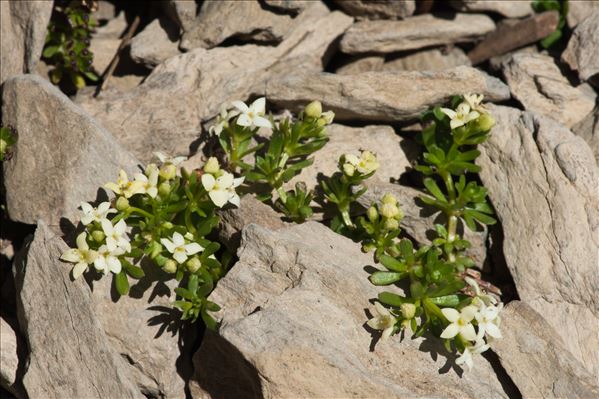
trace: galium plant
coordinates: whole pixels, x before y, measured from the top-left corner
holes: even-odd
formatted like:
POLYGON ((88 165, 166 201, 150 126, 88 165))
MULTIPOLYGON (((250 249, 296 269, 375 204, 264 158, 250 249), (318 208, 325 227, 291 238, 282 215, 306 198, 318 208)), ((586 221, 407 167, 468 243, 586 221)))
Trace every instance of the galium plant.
POLYGON ((314 194, 307 190, 304 183, 297 183, 294 190, 286 191, 283 186, 304 169, 314 162, 310 155, 322 148, 327 143, 326 126, 332 123, 334 115, 331 111, 323 112, 321 103, 317 101, 308 104, 296 120, 288 116, 277 122, 270 118, 265 117, 265 98, 258 98, 250 106, 240 101, 231 102, 231 106, 223 105, 215 124, 209 129, 213 134, 218 135, 219 142, 226 155, 228 169, 245 177, 246 182, 252 184, 258 198, 263 201, 270 201, 275 208, 280 210, 290 219, 297 222, 303 222, 313 214, 310 204, 314 194), (256 136, 260 128, 269 129, 270 136, 267 144, 254 144, 256 136), (253 164, 248 163, 248 157, 253 155, 253 164))
POLYGON ((215 283, 226 273, 226 265, 221 264, 214 255, 220 249, 220 244, 206 238, 219 221, 215 211, 230 203, 238 205, 240 199, 234 189, 244 180, 221 169, 215 158, 211 158, 201 170, 189 172, 184 169, 178 175, 176 166, 186 158, 168 158, 164 154, 156 153, 160 162, 148 164, 143 173, 136 173, 131 181, 125 171, 121 171, 116 182, 109 182, 104 186, 115 194, 116 198, 110 202, 102 202, 96 208, 86 202, 81 204, 81 224, 83 229, 76 238, 76 248, 69 249, 61 257, 63 261, 74 263, 72 274, 75 279, 93 268, 103 276, 112 275, 116 290, 121 296, 128 293, 131 279, 136 280, 145 277, 145 271, 139 265, 142 261, 161 269, 186 285, 175 290, 180 299, 173 303, 183 311, 182 318, 195 321, 199 316, 210 329, 216 327, 216 323, 208 312, 218 310, 218 305, 206 300, 215 283))
POLYGON ((91 15, 93 2, 77 0, 56 2, 53 15, 49 25, 44 48, 42 55, 45 60, 55 67, 48 73, 53 84, 70 81, 77 89, 84 87, 86 78, 94 82, 98 80, 98 76, 92 70, 93 55, 89 49, 91 34, 96 24, 91 15))

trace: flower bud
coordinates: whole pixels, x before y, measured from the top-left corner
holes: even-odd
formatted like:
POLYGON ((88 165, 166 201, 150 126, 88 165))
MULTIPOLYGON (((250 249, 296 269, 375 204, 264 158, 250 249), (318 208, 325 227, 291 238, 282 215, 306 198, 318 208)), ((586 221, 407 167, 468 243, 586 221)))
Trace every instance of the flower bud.
POLYGON ((367 210, 367 215, 368 219, 372 222, 375 222, 378 218, 378 213, 376 207, 372 206, 367 210))
POLYGON ((145 172, 146 176, 150 176, 152 173, 158 169, 156 164, 152 163, 151 163, 146 167, 145 172))
POLYGON ((168 259, 165 263, 163 267, 163 270, 168 273, 175 273, 177 270, 177 264, 174 260, 170 259, 168 259))
POLYGON ((186 264, 187 270, 191 273, 195 273, 201 266, 201 262, 198 257, 196 257, 194 256, 186 262, 186 264))
POLYGON ((326 125, 330 125, 333 122, 335 115, 336 114, 332 111, 326 111, 321 114, 321 118, 320 119, 324 121, 326 125))
POLYGON ((159 174, 163 179, 168 180, 173 179, 176 175, 176 170, 177 172, 176 166, 170 163, 161 166, 159 173, 159 174))
POLYGON ((310 118, 314 118, 315 119, 320 117, 322 113, 322 105, 320 101, 313 101, 306 106, 304 110, 306 116, 310 118))
POLYGON ((494 118, 488 113, 482 113, 476 121, 477 126, 480 131, 484 131, 484 132, 488 131, 494 126, 496 122, 494 118))
POLYGON ((170 222, 166 221, 161 224, 162 229, 163 228, 169 230, 173 228, 175 226, 170 222))
POLYGON ((165 181, 166 182, 162 182, 158 187, 158 191, 161 196, 167 196, 170 192, 171 191, 171 187, 169 183, 165 181))
POLYGON ((386 219, 384 225, 385 229, 390 231, 397 230, 399 227, 399 221, 398 223, 397 219, 391 218, 390 219, 386 219))
POLYGON ((220 170, 219 162, 218 162, 217 158, 213 157, 210 157, 205 164, 203 168, 205 172, 213 175, 217 174, 220 170))
POLYGON ((366 253, 376 249, 376 245, 373 243, 367 243, 362 245, 362 251, 366 253))
POLYGON ((129 203, 128 199, 123 196, 122 196, 118 198, 116 202, 116 209, 120 211, 123 211, 129 208, 129 203))
POLYGON ((94 240, 95 241, 99 243, 103 241, 105 239, 105 235, 103 231, 101 230, 96 230, 92 232, 91 235, 94 240))
POLYGON ((384 195, 381 200, 383 204, 391 204, 396 205, 397 203, 397 199, 391 194, 388 193, 384 195))
POLYGON ((388 203, 383 203, 380 207, 380 212, 383 217, 388 218, 395 218, 398 214, 399 216, 399 209, 396 204, 388 203))
POLYGON ((345 175, 351 177, 353 176, 355 172, 355 168, 352 164, 348 163, 344 163, 346 164, 343 164, 343 171, 345 175))
POLYGON ((0 139, 0 154, 6 153, 5 152, 7 148, 8 146, 7 140, 6 142, 4 139, 0 139))
POLYGON ((412 319, 415 315, 416 307, 414 304, 410 303, 404 303, 400 305, 400 307, 402 315, 405 319, 412 319))

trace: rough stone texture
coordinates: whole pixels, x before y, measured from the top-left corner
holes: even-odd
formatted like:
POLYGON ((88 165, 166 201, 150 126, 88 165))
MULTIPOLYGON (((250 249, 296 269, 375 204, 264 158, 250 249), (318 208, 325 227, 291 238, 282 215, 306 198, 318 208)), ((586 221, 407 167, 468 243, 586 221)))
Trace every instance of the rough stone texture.
POLYGON ((577 0, 568 2, 568 13, 566 17, 568 25, 573 29, 588 16, 594 11, 599 9, 599 2, 592 0, 577 0))
POLYGON ((454 47, 446 51, 439 49, 433 49, 420 51, 404 56, 386 62, 382 65, 381 70, 386 71, 394 71, 398 70, 413 71, 440 71, 463 65, 469 66, 471 64, 469 59, 464 52, 464 51, 457 47, 454 47))
POLYGON ((351 60, 347 63, 338 68, 334 73, 341 75, 350 75, 364 72, 379 71, 382 67, 385 62, 385 58, 382 56, 373 55, 375 56, 358 57, 351 60))
MULTIPOLYGON (((590 80, 599 73, 599 7, 577 26, 573 33, 566 49, 562 54, 562 60, 566 62, 571 68, 577 71, 581 80, 584 81, 590 80)), ((595 87, 599 87, 599 79, 595 79, 595 87)))
POLYGON ((115 18, 109 20, 107 24, 96 29, 90 42, 90 50, 93 54, 93 67, 99 75, 101 74, 106 70, 117 51, 122 41, 121 36, 127 28, 127 23, 124 12, 122 12, 115 18))
POLYGON ((199 47, 204 48, 213 48, 229 38, 234 37, 239 39, 266 42, 280 42, 285 34, 289 31, 292 20, 290 16, 273 13, 262 8, 257 0, 244 1, 209 1, 204 3, 192 28, 184 33, 181 40, 181 49, 186 50, 191 50, 199 47))
POLYGON ((54 3, 50 1, 1 1, 0 6, 0 33, 2 38, 0 52, 0 85, 9 77, 20 74, 35 71, 36 64, 40 58, 44 44, 47 27, 54 3))
POLYGON ((524 302, 514 301, 507 305, 501 314, 501 329, 503 338, 493 342, 492 348, 499 356, 501 363, 515 383, 524 398, 564 398, 568 397, 585 398, 599 397, 599 388, 596 380, 568 351, 564 345, 561 338, 542 316, 524 302))
POLYGON ((317 74, 313 73, 295 74, 267 81, 266 94, 268 100, 278 105, 295 111, 315 98, 321 99, 324 109, 331 109, 335 112, 337 121, 347 120, 400 121, 414 119, 431 106, 448 101, 456 93, 476 92, 484 94, 486 100, 493 101, 509 99, 509 88, 498 79, 471 67, 463 66, 444 71, 434 72, 414 72, 408 71, 386 72, 369 72, 347 76, 324 73, 317 74))
POLYGON ((18 332, 16 322, 10 323, 2 316, 0 320, 0 386, 7 390, 17 397, 25 397, 19 373, 24 364, 25 360, 22 356, 22 352, 24 348, 24 344, 21 339, 18 332))
POLYGON ((521 102, 527 110, 548 116, 569 127, 584 119, 594 108, 596 95, 590 88, 581 86, 574 88, 561 73, 551 56, 540 54, 517 53, 503 63, 503 72, 513 96, 521 102))
POLYGON ((263 0, 264 4, 275 9, 295 13, 299 12, 308 7, 309 7, 312 2, 311 0, 263 0))
POLYGON ((155 68, 141 85, 127 93, 94 99, 83 100, 82 106, 98 119, 102 124, 112 131, 120 142, 144 161, 150 159, 153 151, 161 151, 172 154, 187 154, 191 143, 198 138, 202 123, 218 114, 221 103, 240 99, 245 101, 252 92, 263 93, 265 79, 287 73, 291 68, 318 71, 323 69, 323 59, 327 58, 329 45, 351 24, 351 19, 340 12, 328 12, 322 3, 315 3, 294 19, 294 31, 277 47, 249 45, 218 48, 207 50, 201 48, 169 59, 155 68), (243 60, 243 62, 231 63, 231 59, 243 60), (168 98, 168 106, 164 105, 168 98))
POLYGON ((348 153, 359 155, 360 150, 368 150, 376 154, 380 167, 370 180, 388 183, 392 179, 396 179, 411 167, 410 160, 417 156, 418 147, 414 141, 403 138, 397 135, 392 127, 381 125, 374 125, 356 128, 349 127, 337 124, 333 124, 327 128, 327 135, 330 140, 324 147, 313 155, 314 161, 312 165, 302 170, 300 174, 293 178, 288 184, 289 189, 293 188, 296 181, 304 181, 310 190, 318 186, 318 175, 330 176, 338 171, 338 160, 341 155, 348 153))
POLYGON ((218 229, 219 240, 225 244, 231 251, 237 251, 241 238, 241 233, 244 227, 250 224, 257 224, 271 230, 278 230, 288 225, 281 218, 281 214, 278 213, 269 206, 256 199, 252 194, 248 194, 242 197, 240 207, 233 207, 219 212, 220 218, 218 229))
POLYGON ((144 398, 141 392, 137 390, 124 360, 111 347, 101 325, 94 315, 90 291, 84 280, 70 281, 70 267, 60 261, 59 257, 69 247, 40 220, 33 241, 15 263, 15 277, 19 323, 27 342, 30 353, 27 369, 23 378, 23 384, 29 398, 144 398))
POLYGON ((185 399, 185 381, 192 373, 191 355, 185 352, 191 350, 185 346, 181 349, 178 342, 185 342, 194 338, 193 334, 188 334, 179 318, 177 311, 172 309, 172 303, 176 300, 174 290, 177 284, 172 275, 167 274, 153 264, 143 264, 146 277, 138 281, 130 280, 131 287, 129 296, 123 296, 115 303, 112 296, 112 277, 108 276, 96 281, 88 280, 93 287, 92 298, 92 309, 102 326, 112 347, 126 360, 129 371, 142 392, 152 397, 185 399))
POLYGON ((348 14, 359 18, 378 19, 402 19, 410 16, 414 14, 416 7, 416 2, 412 0, 379 1, 359 0, 334 0, 335 4, 348 14))
POLYGON ((4 123, 15 128, 18 136, 11 160, 3 162, 4 178, 8 214, 12 220, 32 224, 41 219, 53 226, 58 226, 62 218, 75 219, 80 201, 95 201, 99 187, 109 181, 115 181, 121 168, 133 173, 138 163, 132 155, 117 144, 114 137, 79 107, 74 104, 51 83, 36 75, 22 75, 10 79, 4 83, 2 97, 4 123))
POLYGON ((590 114, 583 120, 572 128, 573 133, 583 138, 587 143, 593 152, 598 165, 599 165, 599 108, 596 108, 594 112, 590 114))
POLYGON ((421 48, 430 46, 462 42, 470 42, 482 37, 487 33, 495 29, 495 23, 487 15, 463 14, 457 14, 450 19, 436 17, 431 14, 425 14, 398 21, 361 21, 356 23, 346 32, 341 41, 340 48, 344 53, 355 54, 371 52, 384 53, 421 48))
POLYGON ((450 0, 450 5, 459 11, 466 12, 495 12, 509 18, 519 18, 527 16, 533 13, 533 9, 531 5, 532 1, 520 0, 450 0))
MULTIPOLYGON (((506 397, 490 365, 481 358, 473 371, 460 376, 455 371, 439 372, 446 362, 444 350, 432 341, 393 338, 388 342, 379 342, 379 334, 364 326, 369 316, 370 301, 381 290, 370 283, 364 267, 373 264, 371 255, 362 253, 359 245, 318 223, 310 222, 273 232, 256 225, 248 225, 243 232, 242 246, 238 253, 240 259, 209 298, 223 307, 217 315, 222 321, 220 337, 208 333, 194 359, 197 373, 191 389, 195 397, 362 397, 416 397, 420 396, 459 397, 506 397), (376 345, 374 352, 368 349, 376 345)), ((447 369, 454 363, 450 360, 447 369)))
MULTIPOLYGON (((421 244, 429 245, 435 236, 430 234, 435 231, 434 226, 435 223, 442 223, 439 213, 430 215, 432 209, 419 201, 418 198, 424 194, 423 192, 413 188, 388 182, 377 181, 373 179, 369 179, 365 185, 368 189, 357 201, 365 210, 374 203, 380 201, 384 194, 388 193, 392 194, 397 198, 401 208, 404 213, 404 217, 401 222, 401 228, 411 237, 421 244)), ((481 231, 473 232, 466 227, 460 226, 459 231, 464 234, 464 237, 472 243, 472 247, 465 252, 473 258, 479 268, 484 265, 487 256, 487 252, 485 243, 487 238, 487 229, 481 227, 481 231)))
POLYGON ((595 376, 599 371, 599 339, 596 333, 599 320, 599 308, 596 294, 599 287, 599 277, 597 273, 599 238, 599 199, 597 192, 599 173, 591 151, 583 139, 574 135, 566 128, 548 118, 506 107, 490 106, 490 111, 497 121, 489 140, 482 145, 482 154, 476 161, 482 168, 480 175, 503 227, 504 238, 503 249, 507 265, 513 277, 520 298, 545 317, 561 336, 567 348, 595 376))
POLYGON ((171 20, 164 18, 160 18, 153 21, 132 39, 130 43, 130 54, 132 59, 136 62, 144 65, 147 67, 152 68, 170 57, 180 54, 177 41, 178 33, 178 28, 171 20))
POLYGON ((193 28, 197 13, 197 4, 195 1, 183 0, 167 0, 162 2, 166 13, 169 18, 179 26, 182 31, 187 31, 193 28))

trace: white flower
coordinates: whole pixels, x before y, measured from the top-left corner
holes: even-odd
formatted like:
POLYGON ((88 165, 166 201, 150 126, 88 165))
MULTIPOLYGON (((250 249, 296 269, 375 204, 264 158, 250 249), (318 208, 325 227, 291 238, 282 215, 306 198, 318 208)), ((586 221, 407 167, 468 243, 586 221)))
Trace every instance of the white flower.
POLYGON ((397 320, 384 306, 378 302, 375 302, 375 310, 377 314, 374 318, 370 319, 367 323, 367 325, 374 329, 379 330, 383 330, 381 340, 385 340, 389 338, 392 333, 397 320))
POLYGON ((63 253, 60 258, 61 259, 68 262, 75 263, 75 265, 72 271, 73 278, 76 279, 86 270, 88 265, 94 262, 98 255, 96 251, 90 249, 86 241, 87 234, 83 232, 76 238, 77 248, 75 249, 70 249, 63 253))
POLYGON ((135 174, 135 180, 133 183, 134 187, 133 190, 137 193, 147 193, 150 197, 155 198, 158 193, 157 182, 158 184, 159 171, 155 164, 149 164, 146 170, 147 175, 140 173, 135 174))
POLYGON ((249 107, 241 101, 233 101, 232 105, 240 111, 240 114, 236 121, 237 125, 248 127, 261 127, 272 128, 271 122, 267 119, 263 117, 265 113, 265 98, 261 97, 254 101, 249 107))
POLYGON ((188 256, 191 256, 203 250, 204 249, 200 244, 193 242, 185 245, 185 239, 179 232, 174 232, 171 240, 165 238, 161 238, 161 243, 166 247, 169 252, 173 254, 173 257, 178 263, 183 264, 187 260, 188 256))
POLYGON ((481 112, 483 113, 487 111, 486 107, 482 104, 482 101, 484 97, 482 94, 464 94, 463 96, 465 101, 470 107, 472 110, 481 112))
POLYGON ((466 306, 459 312, 452 308, 446 308, 440 309, 445 317, 450 323, 441 334, 440 337, 446 339, 452 338, 459 334, 465 339, 471 341, 476 340, 476 333, 474 327, 471 323, 479 309, 474 306, 466 306))
POLYGON ((127 230, 127 226, 124 220, 122 219, 116 224, 114 225, 108 220, 105 219, 100 222, 106 238, 106 245, 109 251, 114 251, 118 248, 122 248, 127 252, 131 252, 131 246, 126 230, 127 230))
POLYGON ((220 112, 217 117, 216 121, 209 129, 209 133, 218 136, 222 133, 222 130, 226 127, 228 127, 230 119, 240 114, 238 110, 231 110, 227 111, 227 104, 223 103, 220 108, 220 112))
POLYGON ((126 251, 122 248, 116 248, 111 251, 107 245, 102 245, 98 250, 98 256, 94 262, 94 266, 97 270, 102 272, 103 274, 107 274, 109 271, 115 274, 121 273, 122 266, 118 256, 123 255, 126 251))
POLYGON ((482 307, 479 311, 475 316, 478 323, 479 332, 478 333, 479 340, 485 334, 493 338, 500 338, 502 337, 501 333, 499 329, 499 321, 500 323, 499 313, 503 306, 502 302, 499 306, 495 306, 491 305, 482 307))
POLYGON ((489 349, 489 345, 488 345, 482 340, 477 340, 474 346, 469 347, 465 347, 464 352, 456 360, 456 364, 460 366, 466 365, 468 368, 468 370, 472 370, 473 366, 473 355, 479 354, 489 349))
POLYGON ((471 106, 464 102, 459 104, 456 111, 446 108, 441 108, 441 111, 447 115, 451 119, 450 124, 451 129, 455 129, 466 124, 471 121, 478 118, 480 116, 479 112, 475 111, 471 111, 471 106))
POLYGON ((130 182, 126 173, 123 169, 119 173, 119 178, 117 179, 117 183, 110 182, 106 183, 104 187, 112 191, 116 194, 123 195, 127 198, 129 198, 133 195, 138 193, 135 191, 139 189, 139 185, 134 185, 133 182, 130 182))
POLYGON ((360 156, 360 158, 353 154, 344 154, 345 162, 342 167, 345 174, 349 176, 353 176, 356 170, 360 173, 366 175, 375 171, 379 168, 380 165, 376 157, 372 152, 368 151, 363 151, 360 156))
POLYGON ((82 211, 81 221, 83 225, 88 225, 94 221, 99 222, 104 219, 106 219, 108 214, 118 212, 114 209, 110 208, 110 202, 103 202, 99 204, 97 208, 92 207, 89 203, 83 202, 80 204, 82 211))
POLYGON ((238 178, 234 178, 233 174, 224 171, 221 176, 215 179, 213 175, 208 173, 204 174, 201 178, 202 184, 208 193, 210 198, 215 205, 219 207, 223 207, 228 202, 238 206, 240 205, 240 196, 235 192, 235 188, 242 184, 244 180, 244 177, 238 178))
POLYGON ((161 152, 153 152, 154 156, 163 164, 171 164, 177 166, 181 163, 188 159, 184 156, 174 157, 170 157, 165 154, 161 152))
POLYGON ((466 283, 470 285, 473 289, 476 296, 471 303, 481 308, 486 305, 492 305, 490 304, 497 305, 497 299, 493 296, 486 293, 482 291, 477 281, 473 278, 466 276, 464 279, 466 283))

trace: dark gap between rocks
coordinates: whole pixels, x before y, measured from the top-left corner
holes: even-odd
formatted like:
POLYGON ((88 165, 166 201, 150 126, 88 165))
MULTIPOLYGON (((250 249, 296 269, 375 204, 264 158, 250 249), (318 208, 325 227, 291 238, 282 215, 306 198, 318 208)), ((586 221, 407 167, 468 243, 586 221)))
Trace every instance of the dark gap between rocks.
POLYGON ((523 395, 522 394, 513 380, 503 366, 498 356, 491 348, 485 352, 482 355, 489 363, 495 372, 498 380, 507 396, 511 399, 522 399, 523 395))

